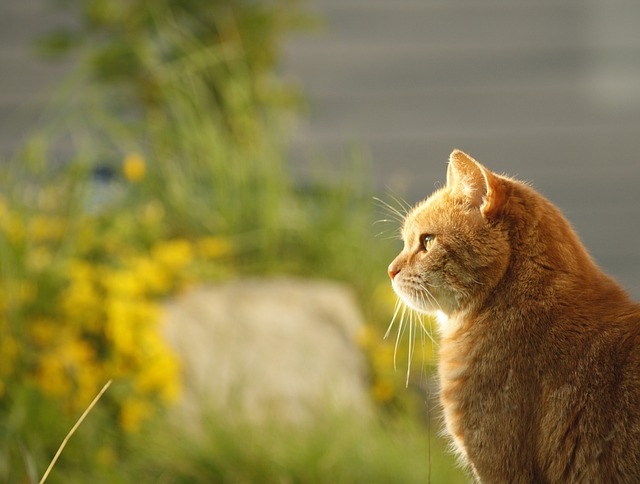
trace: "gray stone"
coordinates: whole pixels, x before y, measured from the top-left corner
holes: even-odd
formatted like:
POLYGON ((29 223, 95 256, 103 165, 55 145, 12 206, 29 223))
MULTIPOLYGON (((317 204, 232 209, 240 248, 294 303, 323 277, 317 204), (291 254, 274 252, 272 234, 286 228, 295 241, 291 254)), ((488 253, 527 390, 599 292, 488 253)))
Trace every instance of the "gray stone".
POLYGON ((286 278, 241 280, 220 285, 196 287, 166 305, 166 333, 168 340, 182 358, 184 377, 184 398, 179 408, 190 417, 203 411, 214 410, 234 418, 258 422, 280 420, 295 424, 313 421, 315 417, 333 412, 352 412, 356 415, 369 416, 372 409, 366 378, 366 367, 363 355, 357 346, 356 338, 364 323, 352 293, 345 287, 335 283, 286 278))

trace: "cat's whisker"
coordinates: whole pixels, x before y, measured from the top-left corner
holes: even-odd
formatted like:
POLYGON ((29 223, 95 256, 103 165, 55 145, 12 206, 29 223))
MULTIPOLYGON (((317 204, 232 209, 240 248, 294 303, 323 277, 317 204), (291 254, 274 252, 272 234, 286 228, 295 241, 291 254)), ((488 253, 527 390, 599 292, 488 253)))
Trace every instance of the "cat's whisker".
MULTIPOLYGON (((404 336, 408 331, 407 352, 407 369, 405 383, 408 387, 419 332, 420 334, 420 342, 423 352, 423 366, 424 364, 424 354, 426 343, 428 337, 432 344, 438 345, 432 335, 432 329, 428 331, 424 321, 425 316, 419 311, 408 305, 399 297, 396 299, 392 319, 383 338, 387 338, 396 322, 398 326, 395 340, 393 360, 394 364, 394 370, 397 370, 397 361, 399 348, 404 336)), ((415 296, 420 302, 419 307, 439 306, 438 302, 430 292, 420 283, 417 287, 422 290, 415 292, 415 296)))
POLYGON ((419 284, 420 289, 422 289, 423 293, 420 294, 425 295, 426 295, 429 301, 434 303, 435 307, 436 305, 439 310, 442 310, 441 306, 437 300, 431 293, 424 284, 425 284, 429 285, 433 287, 438 287, 432 285, 425 282, 419 284))
POLYGON ((422 281, 421 286, 424 290, 424 285, 431 287, 436 288, 442 287, 443 284, 442 283, 437 285, 435 284, 429 283, 425 281, 422 281))
POLYGON ((407 368, 406 379, 405 385, 408 387, 409 380, 410 376, 414 344, 414 336, 415 336, 413 327, 414 325, 414 315, 415 313, 412 309, 409 314, 409 319, 408 323, 409 329, 408 354, 407 368))
POLYGON ((400 208, 404 211, 405 215, 413 209, 412 205, 401 197, 393 194, 389 194, 389 195, 393 200, 395 202, 400 206, 400 208))
POLYGON ((424 334, 430 339, 431 343, 437 346, 439 345, 433 337, 433 332, 432 323, 431 325, 432 320, 433 319, 429 318, 429 324, 430 328, 428 330, 424 324, 424 316, 422 316, 420 320, 420 324, 424 334))
MULTIPOLYGON (((431 324, 432 320, 430 316, 429 321, 430 328, 429 330, 425 327, 424 322, 425 315, 419 313, 415 313, 417 318, 423 331, 423 335, 428 336, 432 343, 437 346, 437 342, 435 340, 432 335, 433 331, 431 324)), ((425 295, 433 297, 427 293, 421 295, 422 302, 426 307, 427 303, 425 297, 425 295)), ((437 305, 437 300, 436 302, 434 298, 434 301, 437 305)))
POLYGON ((387 232, 383 231, 375 234, 374 235, 375 238, 379 238, 381 240, 398 240, 398 236, 396 235, 385 235, 386 233, 387 232))
MULTIPOLYGON (((396 228, 392 229, 394 230, 382 230, 374 235, 377 239, 383 235, 388 234, 390 234, 383 238, 383 240, 401 240, 401 235, 400 231, 396 228)), ((374 222, 374 224, 379 223, 387 222, 387 220, 379 220, 381 221, 374 222)))
POLYGON ((385 340, 387 338, 389 334, 398 315, 399 311, 404 304, 399 297, 396 300, 395 306, 394 307, 394 311, 392 319, 384 336, 385 340))
POLYGON ((388 219, 379 219, 375 221, 374 220, 373 225, 377 225, 381 223, 394 223, 396 222, 395 218, 394 220, 388 219))
POLYGON ((395 207, 388 202, 385 201, 378 197, 373 197, 374 200, 380 208, 381 208, 391 215, 403 218, 404 220, 405 214, 395 207))
POLYGON ((394 353, 394 370, 398 369, 396 363, 397 361, 397 353, 400 341, 404 333, 405 327, 405 318, 407 306, 403 304, 402 309, 402 313, 399 322, 398 330, 395 344, 394 353))
POLYGON ((402 224, 405 220, 407 214, 411 207, 406 207, 396 198, 392 196, 395 202, 400 205, 400 210, 389 203, 377 197, 373 197, 380 207, 384 210, 393 218, 402 224))
POLYGON ((379 237, 387 233, 391 233, 384 239, 387 240, 395 239, 397 240, 401 239, 401 232, 398 226, 398 221, 401 225, 404 221, 399 216, 395 214, 391 214, 391 218, 384 218, 376 220, 372 223, 372 226, 376 226, 382 224, 391 224, 392 229, 386 229, 381 231, 374 236, 379 237))
POLYGON ((423 301, 425 301, 425 304, 426 306, 428 302, 430 305, 433 301, 433 304, 438 306, 439 310, 440 308, 439 304, 437 301, 430 293, 430 292, 425 289, 425 291, 423 297, 423 301), (424 295, 426 295, 426 300, 425 300, 424 295))
POLYGON ((378 225, 382 223, 394 223, 395 221, 396 220, 384 219, 378 219, 373 222, 372 225, 378 225))

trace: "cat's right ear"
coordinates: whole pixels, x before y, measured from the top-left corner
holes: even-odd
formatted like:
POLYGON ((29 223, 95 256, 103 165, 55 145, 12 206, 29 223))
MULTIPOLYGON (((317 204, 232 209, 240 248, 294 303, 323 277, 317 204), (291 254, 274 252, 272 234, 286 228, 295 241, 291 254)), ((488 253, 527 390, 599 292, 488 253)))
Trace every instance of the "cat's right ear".
POLYGON ((483 217, 488 218, 496 216, 500 211, 505 202, 504 191, 500 179, 475 160, 460 150, 455 150, 451 153, 447 173, 447 185, 451 190, 459 192, 481 211, 483 217))

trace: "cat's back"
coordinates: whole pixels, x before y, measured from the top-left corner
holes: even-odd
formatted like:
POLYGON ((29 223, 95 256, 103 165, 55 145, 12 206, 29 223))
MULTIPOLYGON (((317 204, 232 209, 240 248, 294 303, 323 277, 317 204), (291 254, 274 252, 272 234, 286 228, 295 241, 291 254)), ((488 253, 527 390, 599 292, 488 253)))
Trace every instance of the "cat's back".
POLYGON ((640 482, 640 305, 629 300, 623 290, 616 286, 619 297, 606 302, 572 302, 572 311, 556 319, 541 349, 538 361, 541 379, 540 383, 538 457, 543 473, 552 482, 596 482, 629 483, 640 482))

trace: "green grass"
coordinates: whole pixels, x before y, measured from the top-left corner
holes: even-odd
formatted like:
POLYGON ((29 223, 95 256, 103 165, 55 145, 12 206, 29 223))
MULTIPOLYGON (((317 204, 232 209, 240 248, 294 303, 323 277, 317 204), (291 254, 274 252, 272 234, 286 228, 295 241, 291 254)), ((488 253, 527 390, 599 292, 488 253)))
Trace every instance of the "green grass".
POLYGON ((451 472, 452 457, 443 451, 442 441, 432 436, 422 424, 403 417, 390 418, 386 416, 368 421, 351 416, 323 415, 312 423, 295 426, 286 424, 249 425, 234 421, 233 416, 211 413, 196 436, 170 426, 142 434, 133 447, 133 454, 123 468, 128 469, 127 479, 137 478, 145 482, 182 483, 337 483, 436 483, 443 484, 468 482, 461 472, 451 472))

